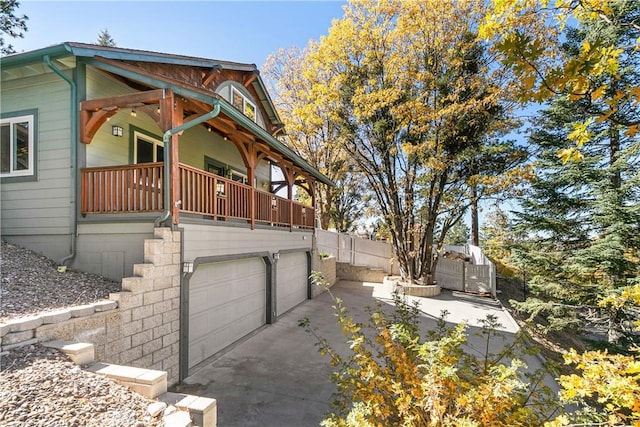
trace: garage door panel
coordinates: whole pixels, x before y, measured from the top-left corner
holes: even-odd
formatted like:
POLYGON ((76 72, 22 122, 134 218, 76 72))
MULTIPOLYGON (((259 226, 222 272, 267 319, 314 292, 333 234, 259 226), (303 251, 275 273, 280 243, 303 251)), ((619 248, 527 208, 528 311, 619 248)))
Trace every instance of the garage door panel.
POLYGON ((208 317, 206 313, 199 314, 201 315, 193 316, 190 320, 189 326, 190 332, 190 339, 196 341, 194 340, 199 340, 208 333, 208 317))
POLYGON ((189 325, 189 367, 193 366, 228 346, 266 323, 266 275, 264 262, 258 258, 240 260, 200 265, 191 278, 190 282, 189 325))
POLYGON ((202 288, 198 290, 190 290, 189 303, 191 313, 199 313, 203 311, 207 307, 208 301, 207 294, 207 290, 202 288))
POLYGON ((281 254, 277 266, 277 288, 276 292, 277 298, 277 314, 280 315, 307 299, 307 286, 308 282, 307 275, 308 270, 306 253, 302 252, 281 254))

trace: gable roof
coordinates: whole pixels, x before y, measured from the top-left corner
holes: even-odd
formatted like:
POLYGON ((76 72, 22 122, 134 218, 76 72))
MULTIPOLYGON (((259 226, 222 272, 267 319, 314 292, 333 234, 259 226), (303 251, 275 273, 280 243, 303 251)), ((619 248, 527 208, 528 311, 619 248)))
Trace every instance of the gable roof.
POLYGON ((258 77, 252 84, 259 96, 260 101, 267 112, 270 121, 274 124, 281 124, 280 118, 263 82, 256 64, 250 64, 189 56, 125 48, 104 46, 74 42, 65 42, 58 44, 27 52, 11 54, 1 58, 0 62, 3 68, 19 66, 42 61, 42 57, 46 55, 53 59, 60 58, 71 55, 78 57, 91 58, 98 56, 115 60, 149 62, 207 68, 211 69, 216 67, 227 70, 258 73, 258 77))
MULTIPOLYGON (((207 68, 212 69, 217 67, 228 70, 257 73, 257 78, 251 83, 258 94, 272 124, 281 124, 280 118, 261 78, 256 65, 196 57, 116 47, 110 47, 74 42, 66 42, 31 51, 13 54, 0 58, 0 64, 2 68, 18 67, 43 62, 43 57, 47 56, 51 59, 59 59, 71 56, 86 58, 90 64, 140 81, 146 77, 127 69, 126 64, 119 65, 102 63, 98 65, 96 58, 104 58, 115 61, 130 61, 147 62, 207 68)), ((336 186, 333 182, 313 167, 309 163, 264 129, 221 100, 226 114, 232 117, 263 140, 269 145, 290 159, 304 170, 323 183, 332 186, 336 186)), ((170 87, 177 93, 207 102, 221 98, 216 94, 203 88, 179 86, 174 85, 159 76, 153 82, 160 87, 170 87)))

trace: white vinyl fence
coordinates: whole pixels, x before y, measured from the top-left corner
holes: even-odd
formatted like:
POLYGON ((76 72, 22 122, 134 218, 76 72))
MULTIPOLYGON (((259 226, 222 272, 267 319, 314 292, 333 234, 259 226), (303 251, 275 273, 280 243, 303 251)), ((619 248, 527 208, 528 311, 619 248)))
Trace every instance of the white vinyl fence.
POLYGON ((386 273, 397 274, 397 267, 394 267, 392 259, 392 250, 391 245, 385 242, 367 240, 345 234, 316 229, 316 242, 319 251, 330 254, 336 257, 337 262, 348 263, 355 265, 381 269, 386 273))
POLYGON ((484 294, 489 293, 495 298, 496 296, 496 272, 495 265, 484 254, 480 247, 468 244, 464 246, 450 246, 446 245, 442 248, 446 251, 453 251, 465 254, 469 258, 469 262, 463 262, 460 260, 448 259, 441 256, 439 257, 435 275, 436 280, 442 288, 472 293, 484 294))
MULTIPOLYGON (((445 250, 463 253, 469 257, 469 262, 449 259, 440 256, 435 274, 435 278, 442 288, 471 293, 490 293, 494 298, 496 294, 496 272, 494 264, 483 254, 481 248, 471 245, 463 246, 444 246, 445 250)), ((397 263, 393 262, 393 254, 391 245, 385 242, 366 240, 358 237, 316 229, 316 243, 319 251, 335 256, 338 262, 348 263, 355 265, 381 269, 390 274, 398 274, 397 263)))

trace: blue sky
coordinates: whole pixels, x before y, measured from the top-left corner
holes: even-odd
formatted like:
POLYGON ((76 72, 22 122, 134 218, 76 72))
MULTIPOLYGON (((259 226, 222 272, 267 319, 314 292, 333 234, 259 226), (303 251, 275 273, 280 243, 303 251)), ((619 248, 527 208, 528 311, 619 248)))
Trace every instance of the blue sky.
POLYGON ((119 47, 139 49, 249 63, 255 63, 261 69, 267 56, 282 47, 304 47, 310 39, 318 39, 327 32, 332 20, 342 16, 342 1, 124 1, 38 1, 22 0, 18 12, 29 17, 28 30, 23 39, 8 39, 17 52, 31 50, 67 41, 94 43, 102 29, 107 29, 119 47))

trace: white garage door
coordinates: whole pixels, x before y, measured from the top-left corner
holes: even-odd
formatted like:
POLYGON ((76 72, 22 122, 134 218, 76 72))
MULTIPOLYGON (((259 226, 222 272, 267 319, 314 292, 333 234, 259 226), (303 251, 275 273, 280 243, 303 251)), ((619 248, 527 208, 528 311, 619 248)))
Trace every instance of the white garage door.
POLYGON ((266 277, 264 261, 260 257, 199 265, 189 282, 189 368, 193 366, 228 346, 266 323, 266 277))
POLYGON ((307 298, 307 255, 303 252, 297 252, 295 253, 281 254, 277 264, 277 278, 276 303, 277 315, 280 315, 292 308, 307 298))

